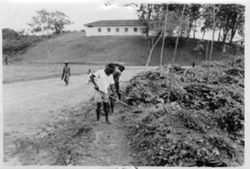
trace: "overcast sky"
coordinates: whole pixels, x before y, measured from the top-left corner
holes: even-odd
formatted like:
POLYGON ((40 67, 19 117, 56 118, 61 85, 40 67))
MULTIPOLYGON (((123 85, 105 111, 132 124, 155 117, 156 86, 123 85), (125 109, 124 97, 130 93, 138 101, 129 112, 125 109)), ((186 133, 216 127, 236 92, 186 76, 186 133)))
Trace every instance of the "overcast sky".
MULTIPOLYGON (((44 9, 51 12, 57 10, 63 12, 68 16, 69 16, 73 24, 65 28, 67 29, 74 30, 80 30, 84 28, 83 25, 87 23, 99 20, 122 19, 138 19, 135 9, 131 7, 125 7, 122 5, 128 2, 147 3, 157 3, 161 2, 180 3, 241 3, 245 4, 244 0, 181 0, 2 0, 0 5, 1 27, 4 28, 9 28, 13 29, 17 31, 28 28, 27 23, 31 22, 31 18, 36 15, 36 10, 44 9), (105 7, 105 3, 109 2, 112 1, 112 5, 106 6, 105 7)), ((207 33, 204 39, 211 39, 211 34, 207 33)), ((199 30, 196 35, 199 37, 203 36, 199 30)))
POLYGON ((1 6, 2 26, 4 28, 11 28, 17 30, 24 28, 28 28, 27 23, 31 22, 31 17, 36 15, 36 10, 44 9, 48 11, 53 11, 57 10, 63 12, 70 17, 73 22, 73 24, 67 28, 73 30, 79 30, 83 28, 83 24, 90 22, 107 19, 137 19, 136 11, 130 7, 124 7, 121 5, 114 4, 110 6, 105 6, 105 0, 85 0, 81 2, 74 1, 70 3, 63 1, 58 2, 54 0, 54 3, 35 3, 31 1, 24 1, 20 2, 16 0, 17 1, 4 1, 1 6))

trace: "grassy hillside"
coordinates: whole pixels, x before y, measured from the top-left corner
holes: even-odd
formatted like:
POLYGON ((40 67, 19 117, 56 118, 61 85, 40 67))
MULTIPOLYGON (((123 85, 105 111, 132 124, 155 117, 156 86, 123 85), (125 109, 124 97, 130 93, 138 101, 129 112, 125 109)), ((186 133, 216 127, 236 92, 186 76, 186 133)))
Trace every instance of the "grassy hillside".
MULTIPOLYGON (((80 33, 67 33, 69 34, 64 34, 49 40, 44 40, 34 47, 30 48, 26 53, 21 56, 22 60, 21 63, 59 63, 63 62, 67 60, 71 62, 82 63, 91 63, 102 64, 103 62, 118 61, 124 62, 130 65, 145 65, 148 55, 149 51, 145 37, 113 37, 109 36, 103 37, 84 37, 84 34, 80 33)), ((196 53, 193 50, 197 44, 197 40, 191 40, 182 40, 182 43, 178 51, 177 57, 176 59, 177 63, 184 65, 190 65, 194 61, 199 62, 204 59, 204 55, 200 56, 196 53)), ((169 63, 169 62, 174 50, 170 43, 165 43, 167 44, 165 50, 163 64, 169 63)), ((158 65, 159 62, 161 43, 159 43, 156 47, 154 51, 150 65, 158 65)), ((229 54, 221 54, 221 49, 215 46, 214 57, 219 60, 227 58, 229 54)))
POLYGON ((32 36, 22 35, 11 29, 6 28, 2 29, 2 35, 3 39, 2 48, 2 52, 5 59, 8 55, 8 59, 12 60, 19 59, 14 56, 19 55, 25 53, 27 49, 31 48, 33 46, 47 37, 43 36, 32 36))

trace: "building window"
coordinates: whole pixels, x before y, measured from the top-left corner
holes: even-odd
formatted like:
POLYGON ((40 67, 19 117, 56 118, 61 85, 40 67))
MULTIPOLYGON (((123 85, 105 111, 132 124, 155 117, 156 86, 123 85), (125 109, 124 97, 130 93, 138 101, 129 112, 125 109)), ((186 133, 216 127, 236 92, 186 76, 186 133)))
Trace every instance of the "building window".
POLYGON ((107 28, 107 31, 110 32, 111 32, 111 28, 107 28))
POLYGON ((98 32, 101 32, 101 28, 98 28, 98 32))
POLYGON ((136 31, 138 30, 135 26, 134 31, 134 32, 138 32, 136 31))
POLYGON ((128 32, 128 28, 125 28, 125 32, 128 32))
POLYGON ((116 32, 119 32, 119 28, 116 28, 116 32))

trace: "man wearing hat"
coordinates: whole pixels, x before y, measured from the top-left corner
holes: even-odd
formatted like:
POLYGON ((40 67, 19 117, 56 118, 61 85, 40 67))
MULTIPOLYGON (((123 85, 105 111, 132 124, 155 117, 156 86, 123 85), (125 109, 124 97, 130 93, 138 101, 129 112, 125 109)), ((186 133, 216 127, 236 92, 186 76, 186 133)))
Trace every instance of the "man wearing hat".
POLYGON ((90 76, 90 79, 93 84, 96 91, 95 92, 95 98, 96 106, 97 121, 101 120, 100 119, 100 116, 101 106, 103 103, 103 106, 105 114, 105 118, 107 123, 110 124, 109 118, 108 116, 110 112, 109 98, 110 92, 111 91, 114 95, 115 90, 114 89, 114 81, 112 76, 111 76, 114 71, 115 67, 116 66, 112 63, 105 65, 105 69, 99 70, 90 76))
POLYGON ((61 80, 65 79, 64 80, 66 85, 70 84, 69 83, 69 76, 71 75, 70 71, 70 67, 68 65, 68 61, 65 61, 65 66, 64 66, 62 75, 61 80))

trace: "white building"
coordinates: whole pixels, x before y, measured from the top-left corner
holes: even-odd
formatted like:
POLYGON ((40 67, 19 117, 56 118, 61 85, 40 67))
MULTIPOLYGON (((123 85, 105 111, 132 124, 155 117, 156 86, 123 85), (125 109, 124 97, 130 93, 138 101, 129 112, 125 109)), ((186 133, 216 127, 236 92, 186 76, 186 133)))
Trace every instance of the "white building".
POLYGON ((98 21, 90 23, 84 25, 86 28, 86 36, 127 36, 125 35, 132 36, 139 36, 143 35, 142 30, 144 27, 140 21, 138 20, 101 20, 99 21, 98 21))

